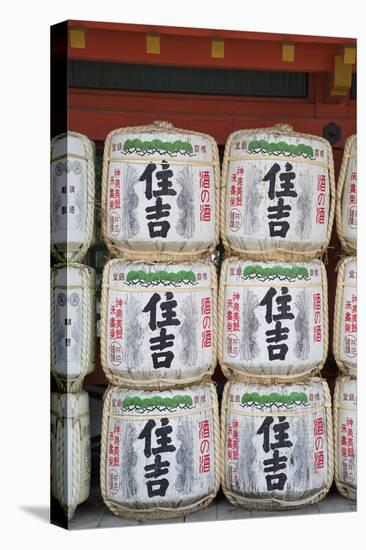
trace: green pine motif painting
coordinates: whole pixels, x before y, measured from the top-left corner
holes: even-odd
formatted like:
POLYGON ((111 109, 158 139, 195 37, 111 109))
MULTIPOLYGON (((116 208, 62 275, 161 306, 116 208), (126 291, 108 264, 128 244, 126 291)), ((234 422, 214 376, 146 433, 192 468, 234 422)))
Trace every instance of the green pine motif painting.
POLYGON ((190 270, 181 270, 177 272, 169 272, 165 270, 161 270, 154 272, 147 272, 143 270, 132 270, 127 273, 126 280, 126 284, 136 285, 137 284, 149 284, 154 285, 161 284, 166 286, 171 285, 175 286, 175 285, 183 283, 190 284, 197 284, 196 274, 190 270))
POLYGON ((193 405, 193 401, 190 395, 177 395, 173 397, 163 397, 154 395, 150 397, 142 398, 138 396, 128 396, 123 400, 122 407, 123 409, 136 410, 144 410, 148 409, 150 410, 157 409, 161 410, 165 409, 172 410, 179 408, 191 408, 193 405))
POLYGON ((253 140, 249 142, 248 148, 248 152, 253 153, 259 153, 277 155, 294 156, 292 157, 301 156, 310 159, 314 159, 314 152, 312 147, 308 145, 301 143, 297 145, 293 144, 289 144, 285 141, 273 142, 269 142, 265 140, 253 140))
POLYGON ((189 141, 175 140, 174 142, 164 141, 157 139, 143 141, 137 138, 135 139, 128 139, 124 142, 123 151, 126 154, 136 153, 141 155, 150 154, 166 154, 169 156, 176 156, 177 154, 190 156, 194 156, 193 146, 189 141))

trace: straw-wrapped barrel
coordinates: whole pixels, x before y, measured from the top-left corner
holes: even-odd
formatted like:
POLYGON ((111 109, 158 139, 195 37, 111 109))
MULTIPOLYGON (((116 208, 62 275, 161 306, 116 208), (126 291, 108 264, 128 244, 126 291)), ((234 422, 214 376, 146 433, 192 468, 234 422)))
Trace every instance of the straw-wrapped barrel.
POLYGON ((164 259, 191 259, 214 250, 219 238, 219 191, 220 170, 217 144, 212 137, 201 133, 174 128, 170 123, 159 121, 147 126, 123 128, 114 130, 108 134, 105 143, 103 166, 102 199, 102 230, 105 242, 115 256, 123 254, 156 261, 157 256, 164 259))
POLYGON ((224 390, 221 410, 223 473, 222 485, 225 494, 232 504, 254 510, 271 510, 294 509, 320 501, 327 493, 332 483, 334 470, 333 457, 333 440, 331 402, 327 383, 319 378, 311 378, 307 383, 279 385, 246 385, 235 382, 228 382, 224 390))
POLYGON ((357 384, 356 379, 345 376, 339 376, 336 382, 334 398, 334 415, 335 465, 335 479, 336 485, 340 493, 347 498, 355 501, 357 497, 357 384))
POLYGON ((335 187, 332 150, 328 140, 315 136, 293 132, 289 125, 278 125, 272 128, 241 130, 232 133, 227 140, 222 168, 221 235, 226 249, 252 258, 265 259, 304 260, 319 257, 325 251, 330 239, 334 214, 335 187))
POLYGON ((75 394, 69 394, 51 393, 51 492, 53 496, 60 504, 68 519, 72 518, 77 506, 86 500, 89 496, 90 484, 90 430, 89 407, 89 398, 85 390, 75 394))
POLYGON ((110 382, 117 384, 125 384, 143 387, 161 387, 195 382, 207 374, 212 374, 216 364, 217 288, 216 269, 210 261, 175 263, 153 263, 113 259, 106 264, 104 270, 101 307, 101 359, 104 371, 110 382))
POLYGON ((336 362, 340 370, 345 374, 357 375, 357 261, 356 257, 346 257, 340 262, 338 271, 334 318, 333 343, 333 350, 336 362))
POLYGON ((51 242, 53 255, 60 261, 79 261, 83 259, 93 239, 94 227, 95 166, 95 144, 84 135, 74 132, 68 132, 57 136, 51 141, 51 242))
POLYGON ((220 485, 220 435, 217 398, 214 384, 210 384, 157 392, 134 390, 111 386, 105 395, 103 415, 101 462, 101 490, 104 501, 114 514, 131 519, 143 520, 169 518, 185 515, 208 506, 217 493, 220 485))
POLYGON ((247 261, 232 257, 223 262, 220 284, 219 310, 219 330, 218 353, 221 366, 225 375, 229 378, 233 375, 251 381, 256 380, 264 383, 299 380, 319 371, 326 359, 328 348, 328 321, 327 280, 325 268, 321 261, 301 262, 247 261))
POLYGON ((66 266, 57 264, 51 269, 51 371, 61 391, 76 392, 80 389, 85 375, 93 371, 95 364, 95 273, 94 269, 88 266, 76 263, 70 263, 66 266))
POLYGON ((336 215, 337 231, 343 247, 347 254, 355 254, 357 247, 357 135, 352 135, 346 140, 343 158, 337 185, 337 194, 336 215))

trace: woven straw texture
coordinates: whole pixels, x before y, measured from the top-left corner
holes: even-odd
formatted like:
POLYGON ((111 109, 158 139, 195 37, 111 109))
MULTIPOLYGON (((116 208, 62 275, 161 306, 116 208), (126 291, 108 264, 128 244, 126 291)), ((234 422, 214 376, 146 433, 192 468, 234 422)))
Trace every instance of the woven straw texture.
MULTIPOLYGON (((217 361, 217 293, 218 289, 216 269, 213 263, 207 260, 199 260, 199 262, 205 264, 209 269, 211 273, 212 309, 212 352, 213 354, 211 366, 208 370, 195 377, 178 379, 172 378, 167 378, 135 379, 124 376, 124 373, 117 374, 108 367, 107 356, 108 358, 108 308, 109 280, 110 272, 114 265, 121 261, 121 259, 115 259, 109 261, 105 266, 103 274, 102 292, 101 299, 101 361, 103 370, 110 383, 116 385, 121 385, 143 389, 165 389, 174 387, 185 386, 196 383, 213 374, 217 361)), ((173 287, 164 287, 164 292, 177 290, 173 287)), ((163 262, 173 266, 173 261, 163 262)), ((189 265, 189 262, 179 262, 179 264, 189 265)), ((130 263, 136 264, 141 262, 135 260, 130 263)), ((143 262, 147 264, 153 265, 153 262, 143 262)), ((189 292, 189 287, 186 291, 189 292)))
POLYGON ((336 222, 337 232, 342 245, 342 247, 346 254, 351 255, 355 255, 357 251, 357 246, 346 237, 342 221, 343 213, 343 205, 344 195, 343 195, 352 148, 354 143, 357 138, 357 135, 352 135, 346 140, 342 162, 337 183, 336 200, 336 222))
MULTIPOLYGON (((286 124, 278 124, 273 127, 245 130, 245 136, 249 137, 260 132, 270 133, 274 133, 278 135, 312 139, 316 139, 324 143, 328 156, 328 170, 330 185, 330 193, 329 214, 326 238, 322 246, 311 250, 288 249, 279 247, 268 249, 241 249, 231 244, 228 239, 226 233, 226 195, 228 187, 227 180, 230 162, 230 155, 231 147, 237 136, 241 134, 244 130, 236 131, 230 134, 226 143, 222 169, 221 182, 221 204, 220 227, 220 234, 227 254, 235 254, 241 257, 256 260, 298 261, 319 258, 325 253, 330 241, 334 217, 335 205, 335 180, 332 148, 328 141, 313 135, 294 132, 291 126, 286 124)), ((271 159, 269 155, 265 157, 271 159)))
MULTIPOLYGON (((155 520, 181 517, 206 508, 212 501, 216 495, 220 487, 222 467, 221 454, 219 414, 217 396, 215 387, 213 383, 209 383, 211 398, 214 438, 215 468, 215 475, 214 488, 212 492, 200 500, 189 505, 181 506, 179 508, 156 506, 150 509, 141 509, 133 508, 111 500, 107 496, 106 475, 108 440, 111 395, 115 391, 121 390, 121 387, 111 386, 108 388, 104 396, 104 402, 102 428, 101 455, 100 469, 101 491, 103 499, 107 507, 116 515, 125 518, 135 520, 155 520)), ((178 415, 184 417, 184 412, 178 415)))
MULTIPOLYGON (((334 427, 334 440, 335 474, 334 472, 335 481, 338 491, 345 497, 353 501, 357 501, 357 489, 346 484, 341 480, 339 474, 341 450, 340 447, 339 442, 340 420, 341 398, 342 387, 344 382, 351 380, 351 377, 341 376, 337 378, 335 388, 333 405, 334 427)), ((357 433, 355 438, 357 442, 357 433)))
MULTIPOLYGON (((89 424, 89 415, 88 396, 86 392, 82 392, 71 396, 64 394, 53 394, 51 414, 54 418, 55 444, 52 450, 52 481, 51 485, 52 495, 60 504, 68 520, 71 520, 78 505, 88 499, 90 487, 90 469, 87 473, 83 459, 82 446, 84 437, 81 423, 84 416, 89 424), (72 461, 65 464, 65 453, 72 461), (72 423, 66 427, 66 421, 71 419, 72 423), (70 414, 66 416, 66 408, 70 409, 70 414), (70 477, 69 467, 71 467, 71 484, 69 483, 70 477), (58 405, 55 407, 55 400, 58 405)), ((87 449, 90 454, 90 444, 87 449)), ((88 460, 90 465, 90 455, 88 460)))
MULTIPOLYGON (((310 382, 320 382, 324 394, 326 421, 327 447, 327 457, 328 463, 327 478, 325 486, 316 493, 308 497, 294 501, 286 501, 276 498, 255 498, 247 497, 231 491, 226 482, 225 462, 227 410, 229 406, 228 398, 230 387, 233 382, 228 382, 224 389, 221 407, 221 453, 223 469, 222 478, 222 488, 227 499, 235 506, 241 507, 249 510, 268 511, 289 510, 298 509, 308 505, 314 504, 322 500, 328 492, 332 484, 334 476, 334 451, 333 428, 331 401, 329 389, 326 381, 319 378, 315 377, 308 380, 310 382)), ((292 416, 296 416, 296 412, 292 412, 292 416)), ((269 413, 263 413, 264 416, 269 413)))
POLYGON ((357 366, 351 363, 348 363, 341 358, 341 348, 343 340, 343 335, 341 334, 343 309, 343 296, 345 285, 345 276, 348 263, 352 261, 356 261, 356 257, 345 257, 338 265, 338 272, 336 293, 335 302, 333 337, 333 352, 338 367, 343 374, 357 376, 357 366))
MULTIPOLYGON (((116 129, 110 132, 105 140, 103 164, 102 187, 102 213, 101 217, 102 231, 103 238, 113 256, 120 257, 125 257, 131 259, 135 258, 150 261, 162 260, 166 261, 175 260, 194 260, 208 255, 213 252, 219 240, 220 184, 220 167, 218 149, 216 142, 212 137, 201 133, 188 130, 175 128, 171 123, 164 121, 155 121, 154 123, 144 126, 136 126, 116 129), (174 251, 169 250, 157 250, 154 245, 150 246, 146 242, 146 249, 134 250, 124 245, 123 242, 117 243, 108 238, 107 223, 108 177, 110 160, 109 159, 112 138, 116 135, 130 134, 148 132, 152 135, 163 132, 170 134, 184 133, 188 136, 197 136, 206 138, 210 142, 212 150, 212 161, 214 176, 215 202, 215 223, 214 238, 212 243, 209 247, 197 251, 193 250, 184 250, 184 246, 187 241, 182 241, 182 245, 183 249, 174 251)), ((183 164, 187 166, 194 166, 195 164, 187 159, 183 164)), ((202 161, 202 164, 211 164, 207 161, 202 161)))
POLYGON ((57 371, 56 346, 56 313, 55 288, 57 288, 55 281, 56 275, 59 269, 66 269, 65 264, 58 264, 54 265, 51 271, 51 322, 50 329, 51 371, 60 391, 65 392, 75 393, 80 391, 83 383, 84 377, 95 369, 95 302, 94 298, 95 288, 95 274, 93 269, 87 266, 73 262, 69 262, 66 267, 79 269, 82 275, 82 322, 80 374, 77 377, 65 376, 57 371))
MULTIPOLYGON (((244 367, 240 370, 225 364, 224 358, 225 308, 226 285, 229 262, 241 260, 237 255, 224 260, 221 269, 219 288, 218 309, 218 357, 221 368, 226 378, 244 383, 252 383, 257 382, 263 384, 269 384, 295 382, 300 382, 306 380, 311 376, 318 375, 326 360, 328 352, 329 336, 328 296, 327 274, 324 264, 319 260, 313 260, 313 262, 318 263, 321 271, 322 287, 323 321, 322 329, 324 349, 321 363, 303 372, 284 375, 264 375, 246 372, 244 367)), ((247 285, 250 286, 250 281, 247 285)))
POLYGON ((74 249, 69 248, 70 244, 65 242, 65 248, 67 248, 67 252, 54 243, 51 243, 51 249, 52 253, 58 262, 62 263, 67 262, 79 262, 83 259, 92 243, 94 238, 94 212, 95 190, 95 143, 82 134, 69 131, 69 132, 61 134, 52 139, 51 144, 51 161, 53 151, 56 141, 64 137, 74 136, 82 141, 86 155, 81 159, 86 161, 86 200, 85 223, 85 237, 84 242, 74 249))

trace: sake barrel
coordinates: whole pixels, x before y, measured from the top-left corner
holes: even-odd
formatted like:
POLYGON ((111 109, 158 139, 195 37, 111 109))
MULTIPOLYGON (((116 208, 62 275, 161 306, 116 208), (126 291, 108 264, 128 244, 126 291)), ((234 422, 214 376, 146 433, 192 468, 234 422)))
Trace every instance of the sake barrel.
POLYGON ((320 501, 326 495, 333 481, 334 463, 331 403, 327 383, 319 378, 311 378, 306 383, 266 385, 251 384, 247 385, 237 382, 228 382, 224 390, 221 413, 223 465, 224 469, 222 484, 225 495, 232 504, 254 510, 273 510, 294 509, 320 501))
POLYGON ((69 394, 51 393, 51 492, 53 496, 60 504, 68 519, 72 519, 77 506, 88 498, 90 487, 90 435, 89 402, 88 394, 84 391, 79 393, 69 394))
POLYGON ((346 140, 343 158, 337 185, 337 202, 336 213, 337 231, 343 247, 348 254, 356 254, 357 242, 357 135, 352 135, 346 140))
POLYGON ((176 263, 151 263, 113 259, 105 265, 103 279, 101 311, 101 359, 104 371, 110 382, 117 384, 125 384, 143 387, 162 387, 174 384, 187 384, 198 380, 207 374, 212 374, 216 364, 216 327, 217 323, 216 302, 217 289, 216 270, 211 262, 203 261, 176 263))
POLYGON ((336 382, 334 398, 334 427, 335 449, 335 480, 337 488, 342 495, 352 500, 356 500, 357 496, 357 384, 356 379, 346 376, 339 376, 336 382))
POLYGON ((328 347, 328 321, 327 278, 325 268, 321 261, 301 262, 248 261, 232 257, 223 262, 220 285, 219 308, 219 360, 224 373, 229 379, 232 375, 244 377, 248 381, 274 382, 279 381, 299 380, 320 369, 326 360, 328 347))
POLYGON ((79 261, 84 257, 93 239, 94 221, 95 167, 95 144, 84 135, 74 132, 68 132, 57 136, 51 141, 51 234, 52 252, 58 260, 79 261))
POLYGON ((226 250, 232 251, 261 259, 311 259, 319 256, 325 251, 330 239, 334 214, 334 202, 335 192, 333 159, 331 146, 325 139, 315 136, 293 132, 290 126, 278 125, 278 127, 237 131, 231 134, 226 143, 222 172, 221 236, 226 250))
POLYGON ((334 318, 333 343, 333 349, 336 362, 340 370, 346 374, 357 375, 357 262, 356 257, 347 257, 340 262, 338 271, 334 318))
POLYGON ((157 256, 167 258, 193 258, 213 250, 218 242, 219 230, 219 188, 220 170, 217 144, 212 137, 196 132, 174 128, 170 123, 159 121, 147 126, 116 129, 109 133, 105 142, 103 166, 102 201, 102 230, 105 242, 113 254, 119 256, 123 253, 155 260, 157 256))
POLYGON ((85 375, 93 371, 95 364, 95 273, 94 269, 88 266, 76 263, 71 263, 66 266, 57 264, 51 269, 51 371, 61 391, 75 392, 80 389, 85 375))
POLYGON ((131 519, 143 520, 169 518, 183 516, 208 506, 218 492, 220 481, 220 436, 217 397, 214 385, 210 383, 179 389, 152 392, 111 386, 105 395, 103 414, 101 464, 101 490, 104 501, 114 514, 131 519))

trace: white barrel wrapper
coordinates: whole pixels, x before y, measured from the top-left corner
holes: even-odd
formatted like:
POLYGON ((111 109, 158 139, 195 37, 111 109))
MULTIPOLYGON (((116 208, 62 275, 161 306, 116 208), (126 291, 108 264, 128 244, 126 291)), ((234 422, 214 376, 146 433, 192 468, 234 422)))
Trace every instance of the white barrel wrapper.
POLYGON ((343 260, 340 265, 337 283, 337 288, 335 308, 334 341, 334 352, 336 361, 339 368, 346 374, 357 375, 357 261, 355 257, 348 257, 343 260))
POLYGON ((314 377, 306 383, 287 385, 246 385, 238 383, 228 383, 224 391, 222 414, 222 432, 224 469, 223 488, 230 501, 248 508, 257 509, 295 508, 323 498, 330 487, 333 476, 333 450, 329 444, 332 431, 331 415, 327 415, 325 407, 330 407, 330 397, 326 382, 314 377))
POLYGON ((353 500, 356 500, 357 486, 357 384, 356 380, 349 377, 342 376, 337 379, 336 384, 334 407, 335 450, 336 462, 335 479, 337 487, 343 495, 353 500))
POLYGON ((93 237, 94 214, 95 174, 95 144, 85 136, 74 132, 69 132, 55 137, 51 144, 51 240, 54 253, 70 261, 80 261, 87 251, 93 237))
POLYGON ((253 130, 242 130, 232 133, 228 140, 226 146, 223 168, 225 190, 222 204, 224 219, 224 244, 239 252, 265 251, 280 249, 300 255, 309 251, 318 254, 325 248, 330 237, 327 226, 333 222, 333 208, 330 216, 331 193, 334 177, 333 159, 330 145, 326 140, 319 137, 267 129, 260 129, 255 134, 253 130))
POLYGON ((128 380, 147 384, 162 381, 183 383, 188 380, 197 379, 215 368, 216 360, 216 291, 217 287, 215 266, 208 262, 176 263, 161 263, 155 264, 125 261, 117 259, 109 261, 105 266, 102 303, 102 363, 106 374, 114 384, 128 380))
POLYGON ((238 374, 261 377, 288 377, 301 376, 322 365, 326 358, 328 346, 328 327, 327 280, 324 266, 321 261, 287 263, 270 261, 266 262, 246 261, 235 259, 227 259, 222 267, 220 290, 223 307, 219 308, 221 317, 219 321, 221 340, 219 344, 219 356, 221 364, 227 366, 238 374))
POLYGON ((218 152, 216 142, 209 136, 176 129, 169 130, 152 125, 150 129, 132 128, 116 130, 112 132, 109 148, 105 147, 104 156, 104 170, 107 164, 108 180, 103 182, 104 235, 107 243, 111 242, 119 251, 136 254, 140 252, 166 254, 166 253, 193 254, 202 253, 215 246, 216 236, 215 230, 219 207, 216 192, 220 182, 215 180, 214 164, 218 162, 218 152))
POLYGON ((79 389, 86 374, 94 371, 95 361, 95 272, 93 268, 81 264, 73 263, 66 266, 55 266, 51 271, 51 370, 56 380, 62 388, 67 387, 69 391, 74 391, 79 389))
POLYGON ((212 384, 181 389, 153 392, 111 387, 106 395, 103 414, 102 457, 101 475, 102 493, 107 505, 116 513, 123 515, 123 511, 133 511, 138 515, 139 511, 156 512, 159 508, 177 515, 185 514, 212 500, 219 487, 219 465, 216 453, 219 449, 219 435, 216 390, 212 384), (113 508, 120 506, 119 510, 113 508))
POLYGON ((73 516, 77 506, 88 498, 90 487, 90 430, 89 407, 89 396, 84 390, 79 393, 69 394, 51 393, 51 493, 58 500, 69 520, 73 516))
POLYGON ((347 243, 354 249, 356 248, 357 244, 357 139, 355 135, 347 139, 352 143, 351 144, 348 158, 344 156, 342 163, 346 163, 347 167, 346 172, 345 179, 343 183, 342 204, 342 210, 341 219, 343 236, 347 243))

